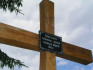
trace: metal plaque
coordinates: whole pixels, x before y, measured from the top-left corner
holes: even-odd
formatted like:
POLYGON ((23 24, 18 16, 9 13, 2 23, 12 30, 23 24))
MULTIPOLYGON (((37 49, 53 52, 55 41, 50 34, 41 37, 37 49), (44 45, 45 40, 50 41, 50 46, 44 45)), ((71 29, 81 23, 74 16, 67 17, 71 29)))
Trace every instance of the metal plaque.
POLYGON ((61 54, 62 56, 62 38, 58 36, 56 36, 52 34, 47 33, 42 31, 39 31, 39 46, 40 50, 47 51, 58 54, 61 54))

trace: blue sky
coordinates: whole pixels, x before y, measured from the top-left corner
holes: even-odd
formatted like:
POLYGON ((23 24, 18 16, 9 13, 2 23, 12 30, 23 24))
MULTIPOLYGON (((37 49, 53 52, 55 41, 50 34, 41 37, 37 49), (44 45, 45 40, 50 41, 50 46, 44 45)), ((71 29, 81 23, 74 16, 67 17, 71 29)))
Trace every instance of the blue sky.
MULTIPOLYGON (((53 1, 55 4, 55 35, 61 36, 63 40, 64 41, 68 43, 69 43, 85 48, 92 50, 92 54, 93 52, 93 0, 50 0, 53 1)), ((1 15, 0 13, 0 22, 2 22, 6 24, 10 25, 23 29, 33 32, 38 33, 39 29, 40 31, 39 10, 39 3, 42 1, 40 0, 23 0, 23 4, 22 11, 25 15, 20 15, 22 14, 16 15, 13 11, 13 13, 8 12, 10 11, 4 12, 1 9, 0 11, 1 15)), ((15 70, 39 70, 40 54, 41 53, 25 49, 19 48, 18 48, 11 46, 3 44, 0 44, 0 46, 1 50, 8 54, 11 57, 13 57, 22 61, 28 66, 30 67, 28 68, 26 68, 24 67, 20 69, 17 67, 15 67, 15 70)), ((65 59, 59 58, 57 56, 56 60, 57 64, 57 70, 93 70, 93 63, 90 64, 85 66, 86 65, 84 65, 70 61, 65 59)), ((11 70, 6 67, 4 69, 0 69, 1 70, 11 70)))

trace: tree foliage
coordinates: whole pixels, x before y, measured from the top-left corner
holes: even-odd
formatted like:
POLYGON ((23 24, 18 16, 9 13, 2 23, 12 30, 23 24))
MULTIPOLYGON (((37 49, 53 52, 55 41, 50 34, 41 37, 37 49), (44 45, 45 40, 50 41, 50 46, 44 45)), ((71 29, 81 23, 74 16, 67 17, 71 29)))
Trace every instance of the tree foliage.
POLYGON ((22 11, 18 8, 21 7, 22 7, 22 0, 0 0, 0 9, 3 9, 5 11, 9 10, 11 12, 15 11, 17 15, 19 13, 24 14, 20 12, 22 11))
MULTIPOLYGON (((19 60, 17 60, 8 56, 7 54, 1 51, 1 48, 0 50, 0 67, 3 68, 7 66, 8 67, 13 70, 14 70, 14 66, 22 67, 23 66, 27 67, 27 66, 23 64, 24 63, 19 60)), ((9 10, 11 12, 15 11, 16 14, 20 13, 23 14, 19 8, 22 7, 22 0, 0 0, 0 9, 4 9, 2 10, 5 11, 9 10)))
POLYGON ((11 69, 14 70, 14 66, 22 67, 23 66, 27 67, 27 66, 23 64, 24 63, 19 60, 17 60, 8 56, 8 55, 0 50, 0 67, 3 68, 6 66, 11 69))

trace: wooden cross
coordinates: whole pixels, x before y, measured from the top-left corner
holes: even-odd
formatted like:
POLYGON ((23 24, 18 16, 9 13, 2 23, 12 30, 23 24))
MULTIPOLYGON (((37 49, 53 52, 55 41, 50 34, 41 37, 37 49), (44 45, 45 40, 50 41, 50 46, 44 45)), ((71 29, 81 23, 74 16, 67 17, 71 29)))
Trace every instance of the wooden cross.
MULTIPOLYGON (((86 49, 70 44, 63 42, 62 41, 63 51, 63 55, 60 55, 44 51, 41 51, 39 48, 39 35, 31 32, 20 29, 12 26, 1 23, 0 24, 0 43, 11 45, 18 47, 32 50, 40 52, 40 70, 56 70, 56 56, 62 58, 63 58, 76 62, 86 65, 92 62, 92 54, 91 50, 86 49)), ((48 0, 43 0, 40 4, 40 30, 41 30, 48 33, 53 34, 54 34, 54 3, 48 0)))

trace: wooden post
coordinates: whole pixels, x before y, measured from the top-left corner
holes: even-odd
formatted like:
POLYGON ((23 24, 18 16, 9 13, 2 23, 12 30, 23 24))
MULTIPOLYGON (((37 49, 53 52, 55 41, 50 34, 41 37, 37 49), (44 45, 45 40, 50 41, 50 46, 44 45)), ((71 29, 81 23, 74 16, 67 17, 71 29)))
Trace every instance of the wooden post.
MULTIPOLYGON (((43 0, 40 4, 40 30, 51 34, 54 34, 54 3, 48 0, 43 0)), ((40 70, 56 70, 56 58, 55 54, 49 52, 43 51, 41 52, 40 53, 40 70)))
MULTIPOLYGON (((39 48, 39 35, 35 33, 24 30, 19 28, 8 25, 1 23, 0 24, 0 43, 11 45, 16 47, 21 48, 27 49, 40 52, 41 50, 39 48)), ((63 50, 63 55, 62 56, 57 54, 55 55, 58 57, 70 60, 76 62, 86 65, 93 62, 92 59, 92 51, 78 46, 64 42, 62 42, 63 50)))

